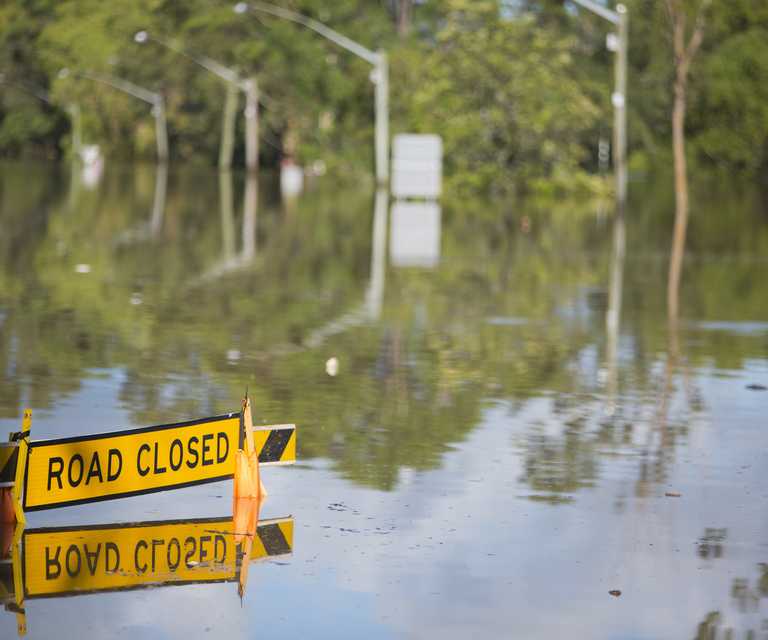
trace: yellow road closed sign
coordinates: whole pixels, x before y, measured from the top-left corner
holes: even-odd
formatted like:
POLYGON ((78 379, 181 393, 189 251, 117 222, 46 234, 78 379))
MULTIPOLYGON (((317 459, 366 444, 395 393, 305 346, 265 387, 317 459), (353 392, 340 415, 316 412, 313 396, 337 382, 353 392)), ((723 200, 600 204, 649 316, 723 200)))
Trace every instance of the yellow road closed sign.
POLYGON ((232 519, 211 518, 195 520, 30 530, 23 534, 23 556, 24 594, 26 598, 35 598, 132 589, 153 586, 232 581, 237 581, 243 563, 264 558, 291 554, 293 545, 293 518, 260 521, 256 529, 249 559, 241 557, 242 541, 238 539, 232 519))
POLYGON ((136 495, 231 478, 234 473, 240 433, 240 413, 233 413, 206 419, 102 434, 31 442, 25 480, 24 511, 30 511, 136 495))

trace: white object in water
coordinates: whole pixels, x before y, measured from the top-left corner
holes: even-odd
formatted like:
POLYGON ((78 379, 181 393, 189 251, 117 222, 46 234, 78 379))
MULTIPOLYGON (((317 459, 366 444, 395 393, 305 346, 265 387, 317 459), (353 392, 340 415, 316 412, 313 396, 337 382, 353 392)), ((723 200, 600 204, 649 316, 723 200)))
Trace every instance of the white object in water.
POLYGON ((88 189, 92 189, 96 187, 100 181, 102 175, 104 163, 99 145, 84 145, 80 152, 80 156, 83 163, 81 173, 83 185, 88 189))
POLYGON ((326 362, 326 372, 329 376, 334 377, 337 375, 339 367, 339 361, 337 357, 330 357, 326 362))
POLYGON ((392 205, 391 214, 390 247, 390 257, 392 265, 396 267, 416 267, 433 268, 439 263, 440 255, 441 221, 441 212, 440 207, 435 201, 413 202, 405 202, 397 201, 392 205))
POLYGON ((80 152, 81 158, 85 165, 92 165, 102 161, 102 157, 99 145, 91 144, 89 145, 83 145, 80 152))
POLYGON ((287 162, 281 165, 280 182, 282 195, 286 197, 291 197, 299 195, 303 188, 303 181, 304 177, 302 168, 291 162, 287 162))

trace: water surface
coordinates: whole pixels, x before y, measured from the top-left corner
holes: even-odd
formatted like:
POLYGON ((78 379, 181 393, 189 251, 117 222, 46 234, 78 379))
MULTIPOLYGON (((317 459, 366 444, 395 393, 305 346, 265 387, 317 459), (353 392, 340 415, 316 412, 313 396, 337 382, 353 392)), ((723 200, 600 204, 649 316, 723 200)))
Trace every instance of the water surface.
MULTIPOLYGON (((269 494, 260 518, 294 517, 293 554, 252 563, 242 602, 232 581, 26 600, 28 637, 361 637, 398 637, 655 638, 764 637, 768 626, 768 422, 768 226, 765 205, 749 190, 699 190, 692 215, 677 319, 670 323, 665 308, 673 204, 663 184, 637 183, 623 223, 607 205, 541 207, 518 202, 445 201, 439 206, 400 206, 369 190, 319 182, 297 199, 282 201, 268 176, 256 182, 194 170, 109 167, 99 179, 60 167, 8 164, 0 168, 0 428, 17 430, 24 407, 33 408, 33 439, 95 433, 236 411, 247 387, 259 424, 294 422, 299 426, 299 465, 264 471, 269 494)), ((232 513, 230 481, 171 492, 30 514, 29 528, 181 519, 226 518, 232 513)), ((13 612, 0 613, 0 637, 15 637, 17 622, 13 612)))

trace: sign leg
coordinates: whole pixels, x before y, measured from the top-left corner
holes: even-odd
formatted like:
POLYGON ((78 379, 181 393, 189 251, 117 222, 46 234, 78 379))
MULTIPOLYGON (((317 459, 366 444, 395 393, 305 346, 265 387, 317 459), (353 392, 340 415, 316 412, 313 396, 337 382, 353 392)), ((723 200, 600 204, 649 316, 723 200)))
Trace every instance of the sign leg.
POLYGON ((12 488, 12 494, 14 510, 17 522, 21 524, 25 524, 25 517, 22 502, 22 496, 24 479, 29 449, 29 436, 31 427, 32 415, 31 409, 25 409, 23 417, 22 430, 18 439, 19 443, 18 456, 14 485, 12 488))

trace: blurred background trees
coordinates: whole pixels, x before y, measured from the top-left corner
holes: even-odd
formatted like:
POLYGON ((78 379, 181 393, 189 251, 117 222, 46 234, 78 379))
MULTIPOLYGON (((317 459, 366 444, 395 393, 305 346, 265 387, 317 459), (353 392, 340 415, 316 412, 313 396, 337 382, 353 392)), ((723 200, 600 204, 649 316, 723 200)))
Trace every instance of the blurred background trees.
MULTIPOLYGON (((305 166, 317 160, 344 173, 367 172, 373 156, 373 94, 368 65, 306 30, 268 16, 236 15, 230 2, 195 0, 8 0, 0 10, 0 154, 12 157, 61 157, 70 151, 70 126, 65 107, 72 102, 81 105, 85 141, 100 144, 111 158, 154 159, 153 122, 146 105, 77 77, 58 78, 60 67, 118 75, 164 94, 167 104, 172 161, 216 164, 225 88, 221 82, 186 59, 149 42, 139 46, 132 35, 142 28, 191 52, 212 57, 258 79, 262 94, 261 165, 275 167, 288 149, 305 166), (51 105, 32 95, 37 89, 51 96, 51 105)), ((437 132, 445 139, 447 176, 455 185, 488 191, 597 189, 599 140, 610 140, 613 54, 605 49, 606 25, 572 3, 555 0, 288 0, 278 3, 315 18, 372 49, 385 48, 391 56, 392 131, 437 132)), ((768 164, 768 5, 762 0, 712 0, 706 37, 690 77, 687 129, 691 162, 753 177, 766 175, 768 164)), ((629 145, 632 171, 671 163, 670 117, 674 68, 669 23, 661 1, 626 0, 630 12, 629 145)), ((239 117, 235 163, 243 162, 242 121, 239 117)))

